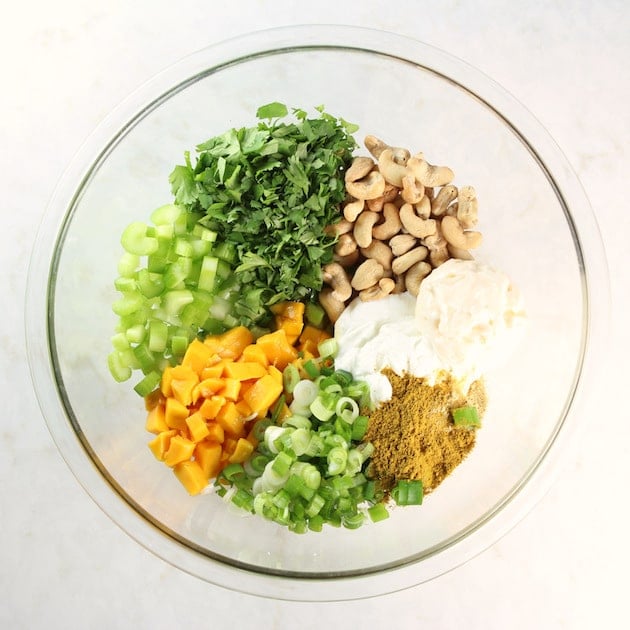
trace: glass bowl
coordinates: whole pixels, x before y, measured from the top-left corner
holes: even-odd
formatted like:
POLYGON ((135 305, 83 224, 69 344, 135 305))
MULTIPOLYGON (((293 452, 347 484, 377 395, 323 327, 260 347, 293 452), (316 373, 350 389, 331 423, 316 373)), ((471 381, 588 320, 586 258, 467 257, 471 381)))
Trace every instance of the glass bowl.
POLYGON ((132 95, 99 126, 67 169, 53 197, 36 239, 27 288, 26 321, 29 360, 34 386, 50 432, 66 462, 91 497, 130 536, 168 562, 216 585, 263 596, 302 600, 339 600, 373 596, 419 584, 458 566, 493 543, 522 517, 549 486, 561 457, 577 431, 596 383, 597 354, 601 351, 608 305, 607 271, 596 223, 578 180, 549 135, 523 107, 495 83, 465 63, 427 45, 389 33, 343 26, 302 26, 263 31, 210 46, 167 69, 132 95), (490 404, 474 451, 419 508, 394 509, 389 520, 352 530, 334 528, 301 536, 229 506, 215 495, 189 497, 169 470, 154 459, 147 447, 143 403, 128 383, 116 384, 108 373, 106 360, 116 320, 110 306, 117 296, 114 286, 122 229, 133 220, 147 221, 153 209, 172 199, 167 175, 188 149, 229 128, 253 124, 257 107, 272 100, 309 110, 323 103, 329 112, 361 126, 357 139, 372 133, 390 143, 425 152, 431 162, 447 164, 455 171, 457 183, 476 187, 484 244, 475 257, 507 273, 523 293, 529 321, 526 337, 507 363, 485 375, 490 404))

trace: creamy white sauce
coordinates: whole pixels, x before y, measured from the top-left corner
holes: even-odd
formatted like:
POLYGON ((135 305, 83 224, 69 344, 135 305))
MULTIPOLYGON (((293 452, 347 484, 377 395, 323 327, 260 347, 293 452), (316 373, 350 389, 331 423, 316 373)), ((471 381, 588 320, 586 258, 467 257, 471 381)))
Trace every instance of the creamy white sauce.
POLYGON ((436 269, 422 282, 417 300, 408 292, 389 296, 380 300, 364 302, 357 298, 345 309, 335 326, 335 334, 339 347, 336 366, 352 373, 356 379, 366 381, 371 388, 372 401, 376 404, 390 399, 392 394, 391 384, 381 371, 388 367, 401 376, 405 372, 427 379, 431 384, 449 372, 463 392, 499 356, 506 352, 512 332, 520 327, 525 318, 520 297, 506 275, 480 263, 451 259, 436 269))

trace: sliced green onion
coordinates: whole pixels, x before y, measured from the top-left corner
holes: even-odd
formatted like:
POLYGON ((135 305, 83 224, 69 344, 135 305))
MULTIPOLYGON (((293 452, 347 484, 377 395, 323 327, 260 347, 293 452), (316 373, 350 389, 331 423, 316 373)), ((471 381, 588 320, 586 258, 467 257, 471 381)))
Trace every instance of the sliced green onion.
POLYGON ((289 394, 293 393, 295 387, 300 380, 299 372, 296 366, 292 364, 288 364, 283 371, 283 383, 284 391, 289 394))
POLYGON ((335 409, 336 414, 349 424, 352 424, 359 415, 359 406, 355 400, 347 396, 342 396, 337 402, 335 409))
POLYGON ((390 515, 384 503, 380 502, 374 505, 367 508, 367 512, 372 522, 378 522, 387 519, 390 515))
POLYGON ((338 344, 337 340, 333 337, 321 341, 318 345, 318 350, 319 356, 323 359, 331 358, 335 358, 338 352, 338 344))
POLYGON ((398 505, 404 506, 411 505, 421 505, 423 500, 423 486, 421 480, 399 480, 391 492, 392 497, 398 505))
POLYGON ((469 427, 480 427, 481 425, 480 419, 476 407, 472 406, 463 406, 465 407, 456 408, 452 410, 453 419, 456 426, 469 427))
POLYGON ((364 436, 367 431, 369 419, 366 415, 358 415, 354 420, 352 424, 352 431, 351 436, 352 440, 358 441, 362 440, 364 436))

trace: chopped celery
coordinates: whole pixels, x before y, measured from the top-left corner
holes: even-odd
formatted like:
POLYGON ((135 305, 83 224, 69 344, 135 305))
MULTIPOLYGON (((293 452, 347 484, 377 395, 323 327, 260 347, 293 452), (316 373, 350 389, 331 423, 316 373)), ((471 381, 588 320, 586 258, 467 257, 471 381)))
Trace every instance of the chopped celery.
POLYGON ((140 221, 136 221, 128 225, 121 235, 121 243, 123 247, 128 253, 140 256, 144 256, 152 254, 158 249, 158 243, 157 238, 146 235, 148 231, 148 226, 140 221))

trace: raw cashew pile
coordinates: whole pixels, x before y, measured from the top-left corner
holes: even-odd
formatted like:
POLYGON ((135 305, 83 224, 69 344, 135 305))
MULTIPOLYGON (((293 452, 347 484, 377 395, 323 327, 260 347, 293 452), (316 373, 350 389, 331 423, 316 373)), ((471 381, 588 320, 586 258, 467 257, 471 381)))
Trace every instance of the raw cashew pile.
POLYGON ((365 146, 373 157, 356 157, 345 174, 347 198, 343 208, 343 218, 329 228, 338 238, 333 262, 323 268, 324 282, 328 285, 320 293, 319 298, 331 321, 335 322, 349 301, 357 295, 364 301, 379 299, 393 293, 407 291, 416 296, 422 281, 432 270, 450 258, 472 259, 469 250, 479 247, 482 240, 481 232, 471 230, 477 223, 477 200, 472 186, 457 187, 451 184, 455 174, 449 167, 429 165, 421 152, 412 156, 407 149, 389 146, 374 136, 366 136, 365 146))

